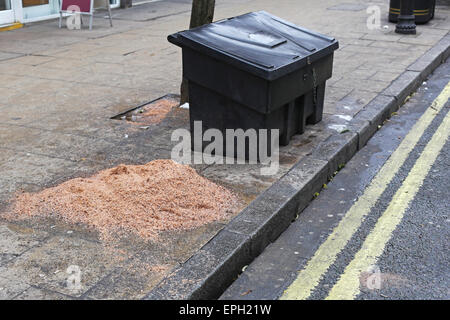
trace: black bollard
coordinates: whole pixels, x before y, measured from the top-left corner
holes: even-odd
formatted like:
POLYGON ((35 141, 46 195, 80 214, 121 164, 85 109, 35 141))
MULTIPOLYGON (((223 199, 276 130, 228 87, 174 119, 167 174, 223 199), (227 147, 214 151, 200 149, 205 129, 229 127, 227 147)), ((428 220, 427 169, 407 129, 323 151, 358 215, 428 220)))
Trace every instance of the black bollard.
POLYGON ((416 30, 415 17, 413 13, 414 7, 414 0, 401 0, 400 7, 400 14, 398 18, 398 22, 396 26, 395 32, 402 34, 416 34, 416 30))

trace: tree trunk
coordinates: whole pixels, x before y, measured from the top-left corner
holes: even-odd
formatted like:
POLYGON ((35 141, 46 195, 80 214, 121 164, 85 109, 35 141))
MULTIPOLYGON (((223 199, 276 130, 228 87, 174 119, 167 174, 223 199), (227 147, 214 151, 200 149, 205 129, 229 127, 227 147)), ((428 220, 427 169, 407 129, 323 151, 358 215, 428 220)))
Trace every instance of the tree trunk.
POLYGON ((197 27, 201 26, 205 24, 211 23, 213 20, 215 4, 215 0, 193 0, 192 7, 190 26, 191 29, 197 27))
MULTIPOLYGON (((215 0, 193 0, 192 7, 190 23, 189 29, 201 26, 205 24, 211 23, 213 20, 215 5, 215 0)), ((188 80, 184 78, 181 85, 181 105, 189 101, 188 80)))

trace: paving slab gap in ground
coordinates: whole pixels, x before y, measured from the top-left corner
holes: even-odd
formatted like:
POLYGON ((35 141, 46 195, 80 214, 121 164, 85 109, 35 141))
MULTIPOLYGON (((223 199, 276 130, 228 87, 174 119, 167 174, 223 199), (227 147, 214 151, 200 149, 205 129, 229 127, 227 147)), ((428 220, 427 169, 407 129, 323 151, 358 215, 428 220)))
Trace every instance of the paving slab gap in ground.
MULTIPOLYGON (((167 41, 167 35, 188 28, 189 9, 185 3, 169 0, 142 5, 133 9, 113 11, 114 27, 110 28, 107 20, 95 17, 93 30, 72 31, 58 28, 55 20, 28 25, 21 29, 0 33, 0 163, 0 198, 1 210, 7 207, 13 194, 20 190, 36 192, 76 177, 85 177, 120 164, 143 164, 153 160, 169 158, 174 143, 170 141, 172 130, 189 127, 188 111, 175 108, 158 124, 149 124, 145 130, 127 122, 110 119, 115 115, 170 93, 178 93, 181 80, 181 52, 167 41)), ((336 51, 333 74, 327 86, 323 121, 315 126, 307 126, 305 134, 294 137, 288 146, 281 148, 280 169, 277 175, 268 178, 260 175, 258 166, 194 166, 201 175, 235 192, 243 202, 242 209, 250 210, 253 202, 270 188, 278 187, 273 197, 286 191, 295 196, 302 187, 309 196, 297 196, 296 205, 305 205, 316 191, 295 181, 281 179, 294 168, 299 179, 310 169, 319 172, 316 184, 327 178, 333 166, 347 160, 373 133, 373 124, 391 111, 377 108, 403 98, 406 91, 415 86, 403 80, 421 81, 448 51, 449 7, 439 6, 434 20, 428 25, 418 26, 418 35, 410 37, 397 35, 393 31, 394 25, 387 22, 387 14, 382 14, 381 24, 389 27, 378 30, 367 30, 366 1, 355 1, 349 8, 347 0, 302 1, 301 8, 294 7, 291 1, 241 1, 226 0, 218 2, 215 20, 262 9, 294 23, 332 36, 340 41, 341 49, 336 51), (297 166, 320 147, 332 150, 304 168, 297 166), (330 147, 348 144, 348 148, 335 154, 330 147), (388 91, 392 81, 401 90, 393 93, 388 91), (425 54, 428 60, 416 60, 425 54)), ((168 275, 188 261, 196 252, 205 253, 204 246, 217 240, 212 240, 223 229, 225 239, 234 228, 223 221, 189 231, 162 234, 162 242, 148 243, 136 240, 121 243, 122 260, 103 248, 96 235, 81 226, 68 225, 59 221, 30 221, 15 223, 2 220, 0 224, 0 241, 7 249, 0 256, 0 275, 1 299, 42 297, 110 299, 115 298, 143 298, 168 275), (84 274, 83 287, 76 294, 67 289, 67 267, 78 264, 84 274)), ((275 234, 252 234, 253 239, 274 240, 275 234)), ((238 250, 261 250, 260 243, 255 240, 250 247, 243 247, 238 250)), ((387 13, 388 2, 377 2, 382 12, 387 13)), ((291 214, 286 214, 280 226, 288 222, 291 214)), ((288 202, 283 208, 289 213, 293 209, 288 202)))

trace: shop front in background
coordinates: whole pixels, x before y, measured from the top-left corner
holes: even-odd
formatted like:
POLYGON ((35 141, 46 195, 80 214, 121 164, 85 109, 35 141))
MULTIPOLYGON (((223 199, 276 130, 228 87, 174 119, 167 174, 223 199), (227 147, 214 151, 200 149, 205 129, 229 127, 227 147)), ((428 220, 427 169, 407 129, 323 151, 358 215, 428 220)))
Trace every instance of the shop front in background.
POLYGON ((40 17, 44 17, 59 14, 59 0, 22 0, 23 16, 24 20, 30 20, 35 19, 40 17))
POLYGON ((15 20, 14 10, 13 9, 11 0, 0 0, 0 25, 13 23, 15 20))
MULTIPOLYGON (((57 18, 59 14, 60 0, 0 0, 0 26, 11 24, 15 22, 19 22, 24 23, 57 18)), ((120 5, 120 0, 109 0, 112 8, 119 7, 120 5)), ((96 4, 100 1, 95 1, 96 4)))

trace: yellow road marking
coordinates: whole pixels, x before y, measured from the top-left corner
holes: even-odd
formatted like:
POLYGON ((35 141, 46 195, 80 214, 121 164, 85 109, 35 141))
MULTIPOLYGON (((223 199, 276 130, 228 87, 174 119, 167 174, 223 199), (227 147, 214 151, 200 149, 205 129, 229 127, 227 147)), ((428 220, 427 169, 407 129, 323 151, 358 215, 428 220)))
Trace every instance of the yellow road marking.
MULTIPOLYGON (((416 12, 427 12, 430 10, 428 9, 415 9, 413 10, 414 14, 416 12)), ((394 8, 390 8, 391 11, 400 12, 400 9, 394 8)))
POLYGON ((0 32, 5 31, 16 30, 14 29, 22 28, 24 24, 16 22, 18 23, 13 23, 13 24, 2 27, 0 27, 0 32))
POLYGON ((282 295, 281 300, 300 300, 307 299, 320 281, 322 276, 334 262, 338 254, 344 249, 348 242, 359 227, 373 206, 384 191, 404 162, 438 112, 439 112, 450 97, 450 81, 441 93, 433 102, 430 108, 427 109, 383 166, 366 189, 364 193, 350 209, 322 245, 321 245, 307 264, 304 269, 300 270, 298 276, 282 295))
POLYGON ((390 239, 393 232, 401 221, 410 203, 414 198, 441 150, 444 146, 450 134, 450 114, 448 114, 421 154, 405 180, 395 194, 387 209, 379 219, 374 228, 367 237, 362 246, 353 259, 346 268, 338 281, 332 289, 326 299, 334 300, 339 299, 343 299, 347 300, 354 299, 360 292, 360 277, 362 272, 367 270, 376 263, 379 257, 383 252, 387 243, 390 239))

